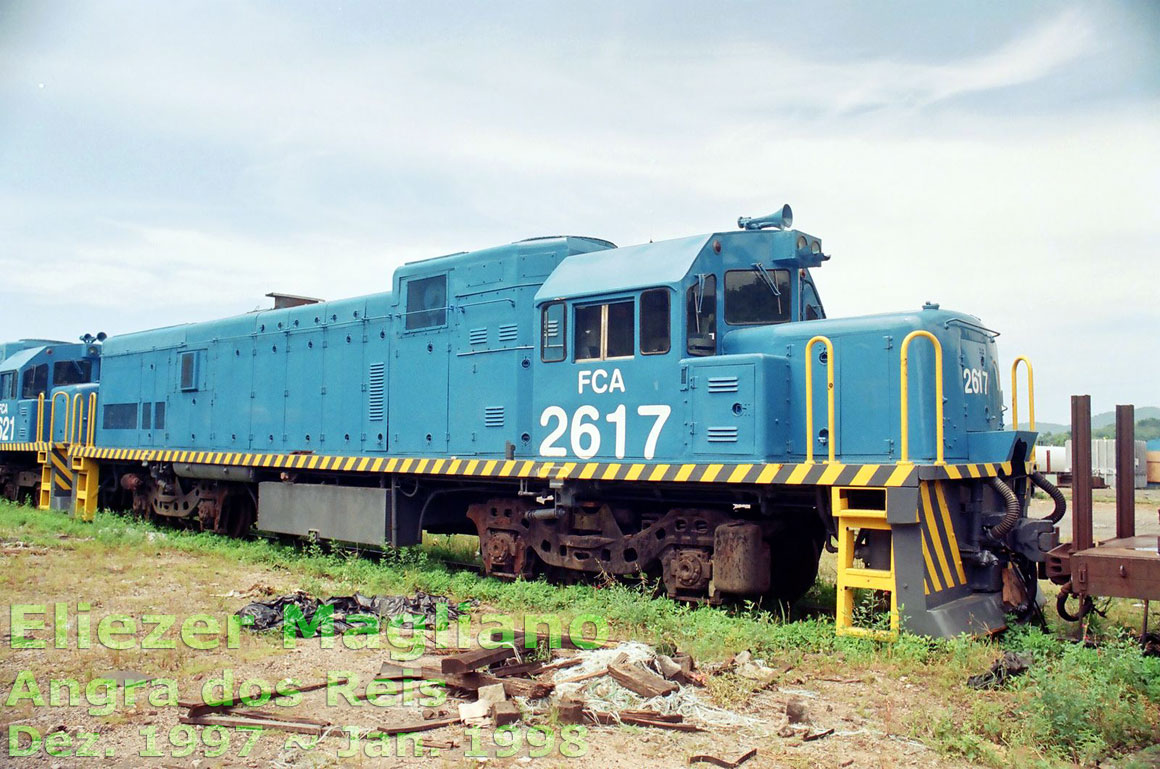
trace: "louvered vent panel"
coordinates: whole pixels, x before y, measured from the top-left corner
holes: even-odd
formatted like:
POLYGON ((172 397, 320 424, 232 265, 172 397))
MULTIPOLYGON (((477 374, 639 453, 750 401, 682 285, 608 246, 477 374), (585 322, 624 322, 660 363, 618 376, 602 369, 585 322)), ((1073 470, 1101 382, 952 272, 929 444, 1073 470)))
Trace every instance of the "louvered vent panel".
POLYGON ((738 392, 739 386, 739 379, 735 376, 724 376, 712 377, 708 377, 708 392, 713 393, 734 393, 738 392))
POLYGON ((480 328, 475 328, 470 330, 469 335, 469 341, 471 345, 475 345, 486 344, 488 339, 488 330, 485 326, 480 328))
POLYGON ((498 337, 500 342, 515 342, 518 337, 518 328, 516 324, 507 324, 499 326, 498 337))
POLYGON ((385 363, 375 363, 370 365, 368 388, 368 421, 384 421, 385 363))
POLYGON ((492 407, 485 407, 484 414, 484 423, 486 427, 503 427, 505 420, 505 407, 501 406, 494 406, 492 407))
POLYGON ((707 427, 707 441, 711 443, 735 443, 738 439, 738 427, 707 427))
POLYGON ((25 405, 21 405, 19 408, 21 426, 18 432, 17 440, 26 441, 32 440, 29 434, 29 420, 28 422, 29 407, 25 405))

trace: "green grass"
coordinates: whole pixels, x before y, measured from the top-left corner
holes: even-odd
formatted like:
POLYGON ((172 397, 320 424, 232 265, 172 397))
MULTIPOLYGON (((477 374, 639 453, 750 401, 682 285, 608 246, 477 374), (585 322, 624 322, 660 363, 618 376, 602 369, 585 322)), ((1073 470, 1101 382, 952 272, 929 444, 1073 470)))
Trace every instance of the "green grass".
MULTIPOLYGON (((1064 638, 1062 624, 1050 633, 1018 626, 996 639, 933 640, 904 634, 896 643, 836 637, 831 617, 813 616, 787 621, 780 612, 755 604, 727 608, 689 605, 654 596, 653 584, 553 585, 540 581, 500 582, 451 565, 476 560, 471 537, 435 537, 423 546, 392 550, 375 559, 319 545, 293 546, 266 540, 239 540, 150 524, 103 512, 89 525, 66 516, 0 502, 0 538, 53 547, 91 547, 96 558, 101 548, 134 549, 146 555, 164 550, 193 554, 224 570, 237 563, 286 570, 295 585, 317 594, 430 592, 461 600, 476 599, 487 606, 512 615, 553 613, 566 623, 584 613, 606 618, 613 637, 636 639, 689 652, 701 663, 714 662, 746 648, 778 669, 789 669, 777 683, 794 683, 793 678, 839 676, 874 682, 879 678, 913 682, 899 703, 905 711, 895 732, 922 740, 942 753, 987 766, 1056 766, 1091 763, 1151 745, 1160 733, 1160 659, 1144 657, 1128 633, 1110 619, 1093 624, 1099 647, 1091 648, 1064 638), (1001 691, 974 691, 965 686, 967 676, 984 671, 1005 649, 1030 654, 1035 659, 1030 671, 1001 691)), ((821 581, 806 598, 812 606, 833 609, 834 584, 821 581)), ((709 690, 737 693, 727 681, 709 690)))

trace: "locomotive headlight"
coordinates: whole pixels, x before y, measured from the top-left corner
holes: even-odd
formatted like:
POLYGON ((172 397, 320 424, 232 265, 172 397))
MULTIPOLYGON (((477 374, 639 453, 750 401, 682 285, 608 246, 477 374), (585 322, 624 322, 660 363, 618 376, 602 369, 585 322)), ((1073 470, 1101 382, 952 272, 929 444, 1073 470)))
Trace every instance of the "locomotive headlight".
POLYGON ((810 249, 811 253, 817 254, 821 252, 820 241, 815 240, 810 243, 810 249))
POLYGON ((799 251, 805 251, 808 245, 807 239, 803 236, 799 236, 796 246, 799 251))

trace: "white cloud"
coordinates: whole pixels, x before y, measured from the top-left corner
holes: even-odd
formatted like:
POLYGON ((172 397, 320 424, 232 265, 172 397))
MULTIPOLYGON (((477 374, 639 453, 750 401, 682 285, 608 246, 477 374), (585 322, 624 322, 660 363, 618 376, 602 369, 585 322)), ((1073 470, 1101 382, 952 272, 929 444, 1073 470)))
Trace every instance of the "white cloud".
POLYGON ((666 39, 593 39, 582 57, 544 37, 501 46, 484 35, 346 46, 305 24, 245 7, 233 9, 229 28, 179 19, 158 27, 145 20, 78 19, 88 29, 66 48, 43 48, 2 71, 46 83, 43 119, 69 120, 95 140, 77 166, 108 174, 108 193, 66 206, 49 194, 34 198, 0 175, 0 220, 14 235, 0 246, 0 298, 20 316, 3 320, 23 333, 65 335, 115 309, 125 329, 251 310, 270 289, 335 297, 388 289, 391 269, 402 261, 544 233, 581 232, 628 244, 732 226, 738 214, 762 214, 788 199, 802 228, 820 235, 835 258, 818 276, 823 297, 833 315, 912 308, 929 298, 971 312, 1003 331, 1003 354, 1032 353, 1040 365, 1038 381, 1057 419, 1067 413, 1063 396, 1075 389, 1126 391, 1142 403, 1157 400, 1145 383, 1160 379, 1154 291, 1160 235, 1153 209, 1160 196, 1160 133, 1155 102, 1106 106, 1100 114, 967 112, 959 99, 1055 79, 1116 48, 1091 15, 1067 9, 1009 40, 956 60, 919 62, 885 55, 818 60, 744 31, 705 40, 698 50, 670 48, 666 39), (172 177, 173 197, 160 212, 119 187, 120 175, 151 178, 149 170, 101 166, 103 144, 119 133, 127 143, 157 136, 178 146, 152 174, 172 177), (180 153, 186 145, 236 171, 223 188, 181 195, 200 170, 180 153), (1108 335, 1127 307, 1133 307, 1138 323, 1108 335), (1073 367, 1072 344, 1082 344, 1088 367, 1073 367))

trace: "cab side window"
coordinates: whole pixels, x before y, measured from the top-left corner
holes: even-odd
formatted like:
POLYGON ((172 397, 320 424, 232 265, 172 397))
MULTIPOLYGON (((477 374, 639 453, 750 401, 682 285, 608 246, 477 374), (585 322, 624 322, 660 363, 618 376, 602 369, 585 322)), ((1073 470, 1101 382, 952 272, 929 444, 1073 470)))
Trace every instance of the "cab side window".
POLYGON ((25 371, 23 377, 21 395, 22 399, 29 399, 36 398, 40 395, 45 393, 47 389, 48 364, 41 364, 25 371))
POLYGON ((815 288, 811 281, 803 280, 801 290, 802 320, 813 320, 826 318, 815 288))
POLYGON ((635 340, 634 313, 634 300, 575 307, 574 313, 574 339, 575 358, 576 362, 632 357, 634 353, 635 340))
POLYGON ((431 277, 408 280, 407 285, 406 316, 405 330, 413 330, 437 327, 446 325, 447 303, 447 275, 437 275, 431 277))
POLYGON ((5 372, 0 375, 0 400, 12 400, 16 398, 17 391, 16 384, 16 372, 5 372))
POLYGON ((91 381, 91 368, 92 362, 88 360, 78 360, 76 361, 60 361, 55 363, 53 369, 53 383, 54 387, 87 383, 91 381))
POLYGON ((670 336, 670 297, 668 289, 655 289, 643 292, 641 296, 640 317, 640 348, 642 354, 647 355, 668 353, 671 347, 670 336))
POLYGON ((566 334, 566 308, 564 302, 555 302, 543 307, 541 318, 541 359, 545 362, 557 362, 562 361, 567 357, 566 334))
POLYGON ((707 356, 715 354, 717 349, 716 332, 717 320, 716 275, 708 275, 688 289, 686 298, 687 352, 693 356, 707 356))

